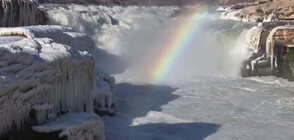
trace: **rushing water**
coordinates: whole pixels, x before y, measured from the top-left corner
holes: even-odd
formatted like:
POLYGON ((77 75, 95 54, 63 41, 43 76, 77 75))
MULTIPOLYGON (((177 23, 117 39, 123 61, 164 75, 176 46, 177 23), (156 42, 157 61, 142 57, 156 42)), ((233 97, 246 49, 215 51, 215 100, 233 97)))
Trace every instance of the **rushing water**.
POLYGON ((103 117, 106 129, 106 138, 110 140, 134 140, 166 139, 185 140, 197 139, 248 140, 264 139, 266 140, 281 139, 289 140, 294 138, 294 101, 294 87, 293 83, 274 77, 263 77, 241 78, 239 72, 242 61, 249 56, 245 46, 245 36, 247 31, 252 25, 219 20, 218 14, 208 9, 201 11, 202 22, 197 24, 198 28, 197 32, 193 34, 194 38, 178 55, 167 73, 162 77, 161 82, 149 81, 152 76, 153 64, 157 61, 154 57, 161 55, 162 41, 167 40, 168 36, 175 33, 174 29, 190 15, 184 14, 194 8, 160 7, 114 7, 110 8, 99 6, 57 6, 51 5, 46 7, 51 9, 49 13, 52 19, 52 23, 56 23, 70 26, 91 36, 97 43, 96 67, 115 75, 118 82, 116 88, 119 104, 116 117, 103 117))

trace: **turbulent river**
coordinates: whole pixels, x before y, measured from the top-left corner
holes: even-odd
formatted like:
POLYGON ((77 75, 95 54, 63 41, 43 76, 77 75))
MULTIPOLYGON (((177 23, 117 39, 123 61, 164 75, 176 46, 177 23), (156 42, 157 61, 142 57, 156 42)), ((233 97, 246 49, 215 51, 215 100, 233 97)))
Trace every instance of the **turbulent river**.
POLYGON ((188 7, 184 8, 172 7, 115 7, 66 5, 62 6, 50 5, 43 5, 48 9, 52 24, 60 24, 70 26, 89 35, 96 41, 97 47, 95 59, 97 68, 116 77, 117 81, 116 90, 116 95, 118 99, 118 104, 115 117, 102 117, 105 123, 106 135, 106 140, 148 140, 152 139, 161 140, 200 140, 204 139, 211 140, 289 140, 294 139, 294 84, 285 80, 274 77, 261 77, 241 78, 239 72, 242 63, 250 54, 245 45, 246 33, 253 26, 249 24, 218 20, 219 13, 208 7, 188 7))

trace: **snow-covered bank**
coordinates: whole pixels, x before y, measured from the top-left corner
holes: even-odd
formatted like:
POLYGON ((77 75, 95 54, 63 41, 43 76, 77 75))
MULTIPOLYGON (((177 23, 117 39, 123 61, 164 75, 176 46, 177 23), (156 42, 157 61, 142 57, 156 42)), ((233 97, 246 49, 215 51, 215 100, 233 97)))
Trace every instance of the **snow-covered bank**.
MULTIPOLYGON (((68 112, 93 112, 93 95, 96 94, 96 79, 94 75, 94 61, 92 55, 90 54, 95 46, 88 40, 86 35, 80 33, 74 32, 71 28, 59 26, 27 26, 29 27, 3 28, 0 29, 0 73, 1 77, 0 82, 0 101, 1 105, 0 112, 0 121, 1 119, 0 129, 1 135, 6 133, 15 128, 19 129, 34 124, 40 124, 53 120, 61 114, 68 112)), ((102 135, 99 139, 103 139, 102 135)), ((96 128, 101 126, 94 126, 96 128)), ((94 129, 88 131, 95 131, 94 129)))

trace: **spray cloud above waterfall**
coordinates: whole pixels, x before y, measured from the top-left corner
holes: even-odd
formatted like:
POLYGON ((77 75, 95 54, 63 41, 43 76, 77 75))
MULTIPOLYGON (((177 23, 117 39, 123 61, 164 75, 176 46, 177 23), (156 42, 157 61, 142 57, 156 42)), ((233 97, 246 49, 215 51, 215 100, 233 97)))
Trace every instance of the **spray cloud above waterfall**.
MULTIPOLYGON (((189 79, 194 76, 238 76, 242 61, 247 57, 245 47, 243 47, 246 33, 249 27, 244 24, 220 20, 218 18, 218 13, 212 12, 210 7, 202 6, 192 6, 184 8, 174 7, 135 7, 137 6, 108 8, 103 6, 93 7, 95 6, 77 6, 74 8, 69 5, 69 10, 64 10, 55 7, 55 11, 49 11, 50 17, 56 22, 74 27, 76 29, 91 35, 96 42, 98 48, 105 50, 109 53, 119 58, 120 60, 125 62, 124 73, 119 75, 133 79, 154 82, 169 80, 189 79), (71 21, 78 19, 76 24, 71 21), (114 20, 118 24, 112 24, 114 20)), ((119 69, 117 63, 114 64, 108 63, 109 69, 105 70, 106 72, 110 69, 119 69)), ((104 59, 106 58, 98 58, 98 62, 104 59)))
POLYGON ((239 73, 242 61, 247 57, 247 52, 244 46, 245 36, 247 32, 247 28, 243 24, 235 25, 233 23, 218 20, 216 14, 212 14, 208 12, 208 7, 190 7, 171 18, 161 18, 159 19, 155 17, 147 18, 141 22, 137 23, 138 29, 125 36, 121 37, 124 43, 117 47, 124 50, 121 55, 131 65, 123 75, 130 78, 140 80, 144 79, 144 81, 157 82, 169 80, 186 80, 192 77, 199 76, 239 76, 239 73), (226 40, 221 43, 220 40, 226 40))

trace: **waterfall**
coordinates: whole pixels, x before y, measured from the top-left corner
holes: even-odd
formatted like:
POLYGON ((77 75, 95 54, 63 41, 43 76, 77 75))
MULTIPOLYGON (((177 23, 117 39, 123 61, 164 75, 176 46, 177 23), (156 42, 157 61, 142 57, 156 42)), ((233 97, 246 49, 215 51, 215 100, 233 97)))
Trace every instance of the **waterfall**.
POLYGON ((22 26, 35 25, 46 24, 48 21, 47 13, 43 10, 39 8, 37 2, 34 0, 2 0, 1 3, 2 1, 0 8, 0 27, 11 27, 22 26))
MULTIPOLYGON (((50 19, 52 24, 58 24, 70 26, 77 30, 87 33, 96 42, 97 48, 101 49, 125 62, 124 70, 119 72, 121 76, 139 80, 146 80, 153 76, 150 72, 154 70, 154 64, 160 59, 152 60, 156 56, 160 56, 162 52, 160 44, 166 44, 162 41, 168 40, 168 36, 174 32, 178 25, 189 17, 185 13, 194 7, 183 8, 175 7, 123 7, 85 6, 76 5, 64 6, 50 5, 45 8, 52 9, 48 11, 50 19)), ((173 60, 172 65, 163 79, 166 80, 188 79, 192 77, 203 76, 223 76, 238 77, 240 74, 240 68, 243 61, 248 57, 245 40, 247 32, 251 25, 229 21, 219 20, 219 14, 206 10, 199 14, 203 17, 201 23, 198 24, 199 28, 189 43, 178 55, 177 59, 173 60)), ((97 66, 106 67, 111 67, 103 70, 107 72, 113 69, 121 69, 117 65, 115 66, 110 63, 101 65, 102 57, 95 61, 97 66)))

